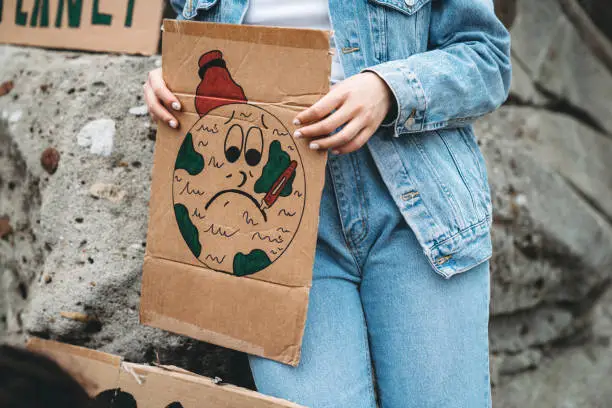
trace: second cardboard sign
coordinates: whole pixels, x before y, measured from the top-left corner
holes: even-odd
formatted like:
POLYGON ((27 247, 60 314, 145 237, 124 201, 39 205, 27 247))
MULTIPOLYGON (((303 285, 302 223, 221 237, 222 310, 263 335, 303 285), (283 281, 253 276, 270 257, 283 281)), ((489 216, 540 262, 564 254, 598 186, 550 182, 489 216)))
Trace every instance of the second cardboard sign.
POLYGON ((305 408, 292 402, 268 396, 246 389, 227 384, 217 384, 215 380, 197 375, 173 366, 150 366, 125 362, 120 357, 94 350, 37 338, 30 338, 27 347, 30 351, 42 354, 53 360, 76 379, 96 402, 95 407, 116 408, 199 408, 205 407, 226 408, 305 408))
POLYGON ((155 151, 147 249, 145 256, 141 309, 141 322, 201 340, 294 365, 298 363, 306 315, 318 226, 319 203, 324 182, 326 154, 308 149, 307 141, 292 138, 294 116, 328 92, 330 70, 329 33, 323 31, 228 25, 167 20, 164 24, 163 51, 163 74, 167 85, 180 99, 183 109, 177 114, 181 127, 177 131, 163 124, 159 127, 155 151))

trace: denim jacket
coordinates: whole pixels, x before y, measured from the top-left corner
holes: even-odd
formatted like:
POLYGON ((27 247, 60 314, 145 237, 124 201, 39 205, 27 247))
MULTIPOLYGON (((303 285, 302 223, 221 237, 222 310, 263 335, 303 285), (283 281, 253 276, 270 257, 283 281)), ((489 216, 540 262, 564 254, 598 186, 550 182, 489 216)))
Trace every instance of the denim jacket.
MULTIPOLYGON (((509 34, 493 12, 493 0, 329 0, 331 21, 334 29, 335 45, 346 77, 368 70, 376 73, 387 83, 395 98, 396 112, 367 143, 383 179, 404 218, 414 232, 434 270, 446 278, 468 270, 490 258, 492 251, 490 232, 492 217, 492 207, 485 163, 472 129, 471 122, 495 109, 504 102, 508 94, 511 74, 509 34)), ((179 18, 238 24, 242 22, 249 0, 170 0, 179 18)))

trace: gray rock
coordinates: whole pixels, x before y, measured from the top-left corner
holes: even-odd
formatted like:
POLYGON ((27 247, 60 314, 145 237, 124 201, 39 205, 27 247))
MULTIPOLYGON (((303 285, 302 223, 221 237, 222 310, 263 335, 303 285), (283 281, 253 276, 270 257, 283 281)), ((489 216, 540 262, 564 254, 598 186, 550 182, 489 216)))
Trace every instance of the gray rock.
POLYGON ((607 0, 578 0, 590 16, 595 24, 604 32, 604 34, 608 36, 608 38, 612 38, 612 26, 610 26, 609 22, 612 21, 612 11, 607 0))
POLYGON ((10 342, 18 342, 23 336, 22 314, 29 301, 32 282, 38 278, 44 259, 43 242, 34 230, 39 220, 39 210, 41 203, 41 197, 37 187, 41 182, 38 169, 30 169, 21 151, 10 135, 6 122, 0 121, 0 217, 7 218, 12 231, 0 240, 0 339, 10 342))
POLYGON ((0 97, 0 112, 24 111, 21 119, 8 127, 8 118, 0 122, 0 193, 0 213, 10 216, 15 232, 10 242, 0 241, 0 256, 3 275, 0 311, 8 319, 0 321, 0 339, 20 342, 25 334, 38 335, 119 354, 132 361, 172 364, 210 376, 219 376, 228 382, 253 386, 245 355, 140 325, 138 317, 141 272, 146 236, 153 145, 147 120, 128 114, 129 107, 139 105, 144 80, 159 58, 79 54, 0 45, 1 80, 5 77, 15 80, 15 87, 11 93, 19 98, 0 97), (40 165, 40 155, 47 146, 54 146, 61 154, 62 164, 53 175, 48 175, 40 165), (71 313, 83 313, 91 318, 87 324, 70 318, 71 313), (39 104, 44 83, 54 90, 44 95, 45 104, 39 104))
POLYGON ((544 105, 550 101, 538 91, 535 85, 534 80, 531 75, 527 72, 520 61, 513 57, 512 62, 511 97, 518 100, 521 104, 544 105))
MULTIPOLYGON (((608 133, 612 133, 612 75, 584 42, 577 31, 565 16, 556 0, 520 0, 518 4, 517 15, 511 30, 514 59, 519 61, 519 70, 523 70, 534 82, 561 101, 567 101, 575 109, 582 112, 595 124, 603 129, 608 133)), ((525 92, 525 80, 520 78, 520 92, 525 92)), ((517 73, 513 79, 522 75, 517 73)))
POLYGON ((500 110, 476 126, 476 131, 481 137, 482 148, 487 158, 495 210, 493 235, 496 255, 492 263, 494 285, 492 289, 492 315, 506 315, 548 303, 580 304, 609 279, 612 266, 612 194, 612 174, 606 168, 612 156, 612 140, 566 116, 552 113, 540 109, 508 107, 500 110))
POLYGON ((501 375, 500 370, 504 359, 504 355, 501 355, 493 352, 490 356, 490 380, 493 388, 500 384, 501 375))
POLYGON ((122 201, 126 194, 125 191, 119 189, 116 185, 105 183, 94 183, 89 189, 89 194, 93 197, 106 199, 114 203, 118 203, 122 201))
POLYGON ((566 20, 561 11, 559 4, 554 0, 541 0, 536 2, 527 0, 518 0, 516 7, 516 15, 511 29, 512 39, 512 47, 513 57, 519 59, 525 71, 536 79, 543 61, 546 59, 548 50, 555 38, 559 24, 566 20))
MULTIPOLYGON (((0 339, 18 343, 27 334, 35 334, 123 355, 132 361, 149 362, 157 360, 242 385, 252 385, 244 355, 137 324, 141 268, 146 235, 153 138, 140 96, 147 71, 159 65, 160 59, 96 54, 84 54, 0 46, 0 80, 14 79, 15 89, 0 101, 0 217, 8 216, 13 232, 0 241, 0 339), (61 164, 52 176, 39 165, 42 151, 52 145, 61 155, 61 164), (88 324, 69 318, 71 312, 91 316, 88 324), (105 132, 114 136, 99 144, 95 139, 105 132)), ((612 396, 605 387, 612 368, 612 297, 606 290, 612 277, 612 158, 610 76, 582 43, 554 0, 520 0, 506 10, 506 20, 512 23, 514 72, 512 92, 514 106, 508 106, 476 123, 476 131, 486 158, 494 205, 491 323, 490 327, 491 377, 496 386, 494 407, 609 407, 612 396)))
MULTIPOLYGON (((537 107, 504 107, 475 126, 486 157, 494 204, 493 238, 495 255, 492 261, 492 294, 490 336, 492 380, 501 391, 496 392, 495 406, 522 407, 552 407, 561 400, 552 397, 557 391, 556 384, 570 379, 590 378, 589 367, 581 356, 573 357, 561 370, 549 371, 548 364, 555 364, 556 358, 567 359, 565 346, 579 345, 578 350, 588 349, 588 339, 592 337, 593 309, 612 304, 609 298, 600 299, 609 284, 612 273, 612 174, 609 170, 612 156, 612 140, 572 117, 537 107), (573 373, 570 364, 577 364, 581 373, 573 373), (549 404, 540 405, 540 399, 553 398, 549 404), (543 349, 550 358, 541 359, 543 349), (507 388, 506 383, 517 384, 515 388, 507 388)), ((594 390, 573 385, 562 392, 570 400, 580 395, 591 403, 574 405, 584 407, 608 406, 592 402, 600 399, 594 390)), ((602 356, 612 354, 609 345, 600 347, 602 356)), ((609 369, 603 363, 596 371, 609 369)))
POLYGON ((20 110, 18 110, 13 112, 8 115, 8 122, 12 124, 17 122, 22 118, 23 114, 24 113, 20 110))
POLYGON ((515 355, 509 355, 504 357, 499 370, 500 375, 515 375, 538 366, 543 356, 542 352, 536 349, 527 349, 515 355))
POLYGON ((86 147, 90 147, 90 151, 92 154, 96 154, 104 156, 110 156, 112 152, 116 130, 114 121, 110 119, 99 119, 87 123, 80 131, 77 136, 77 142, 79 146, 86 147))
POLYGON ((594 340, 579 347, 557 350, 553 358, 548 358, 540 362, 540 369, 525 372, 519 376, 514 376, 512 380, 494 390, 494 407, 505 408, 581 408, 590 407, 594 408, 609 407, 612 401, 612 389, 610 385, 610 375, 612 371, 612 350, 610 346, 610 337, 612 333, 612 313, 610 313, 612 304, 612 291, 609 291, 599 305, 595 307, 593 323, 594 340))
POLYGON ((511 28, 513 24, 516 17, 516 10, 517 0, 494 0, 494 7, 497 15, 507 28, 511 28))
POLYGON ((490 331, 490 346, 492 351, 497 352, 507 352, 511 354, 515 354, 539 346, 545 345, 561 339, 569 334, 573 331, 572 323, 574 318, 569 311, 561 309, 549 307, 544 307, 536 310, 513 314, 502 319, 492 319, 490 331))
POLYGON ((128 112, 133 115, 138 116, 144 116, 148 115, 148 108, 146 105, 143 105, 139 106, 130 108, 128 112))

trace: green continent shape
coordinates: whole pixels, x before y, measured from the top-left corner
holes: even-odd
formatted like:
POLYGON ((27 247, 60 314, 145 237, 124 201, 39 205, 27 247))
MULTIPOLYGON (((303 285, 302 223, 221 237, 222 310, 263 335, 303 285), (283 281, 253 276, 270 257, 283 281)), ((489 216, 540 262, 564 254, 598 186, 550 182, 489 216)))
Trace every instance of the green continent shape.
MULTIPOLYGON (((255 184, 254 189, 255 193, 267 193, 272 187, 274 183, 282 173, 289 165, 291 161, 289 154, 282 150, 281 143, 277 140, 275 140, 270 144, 268 160, 263 169, 262 174, 255 184)), ((279 195, 285 197, 290 195, 292 191, 292 184, 296 174, 295 170, 279 195)))
POLYGON ((272 263, 266 253, 262 250, 258 249, 254 249, 247 255, 240 252, 236 253, 233 262, 233 271, 236 276, 243 276, 255 273, 265 268, 272 263))
POLYGON ((204 157, 194 149, 192 134, 188 132, 179 150, 175 165, 175 169, 184 169, 191 175, 199 174, 204 168, 204 157))
POLYGON ((175 204, 174 207, 175 216, 182 236, 192 252, 198 259, 200 255, 202 247, 199 241, 199 233, 197 229, 190 219, 188 210, 183 204, 175 204))

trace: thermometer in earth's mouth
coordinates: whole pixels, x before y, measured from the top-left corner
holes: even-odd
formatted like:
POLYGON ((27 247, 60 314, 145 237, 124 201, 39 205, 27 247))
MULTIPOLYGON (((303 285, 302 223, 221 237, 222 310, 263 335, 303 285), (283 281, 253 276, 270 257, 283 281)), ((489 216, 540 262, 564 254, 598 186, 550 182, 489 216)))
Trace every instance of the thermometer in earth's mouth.
POLYGON ((273 184, 272 186, 265 196, 260 205, 261 210, 269 209, 276 201, 280 195, 280 194, 294 173, 297 167, 297 163, 294 159, 285 170, 281 174, 273 184))

